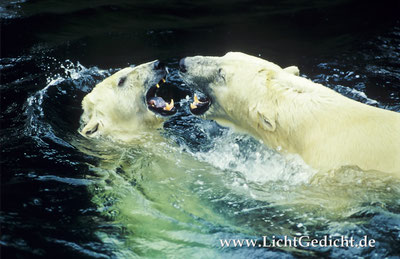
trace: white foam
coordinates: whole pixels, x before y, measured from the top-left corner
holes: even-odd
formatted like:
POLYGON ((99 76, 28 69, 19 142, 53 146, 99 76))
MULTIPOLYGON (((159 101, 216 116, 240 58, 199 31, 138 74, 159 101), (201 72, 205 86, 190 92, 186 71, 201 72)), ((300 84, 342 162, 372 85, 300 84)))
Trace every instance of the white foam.
POLYGON ((219 169, 224 171, 226 170, 240 173, 247 181, 261 185, 271 182, 283 181, 288 185, 295 185, 309 182, 310 178, 316 173, 297 155, 282 155, 250 137, 246 135, 240 135, 228 129, 227 132, 220 137, 213 139, 214 144, 211 150, 195 152, 190 153, 196 158, 201 161, 206 162, 219 169))

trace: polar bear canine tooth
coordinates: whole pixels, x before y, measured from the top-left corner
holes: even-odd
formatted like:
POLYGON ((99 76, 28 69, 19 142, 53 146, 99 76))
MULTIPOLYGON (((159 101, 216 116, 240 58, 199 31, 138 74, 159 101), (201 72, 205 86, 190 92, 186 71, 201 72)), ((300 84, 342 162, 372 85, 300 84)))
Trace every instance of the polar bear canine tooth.
POLYGON ((190 104, 190 108, 193 110, 197 108, 196 102, 194 102, 190 104))
POLYGON ((163 109, 167 111, 171 111, 174 107, 174 101, 172 98, 171 101, 169 104, 167 102, 166 105, 163 109))
POLYGON ((197 105, 198 104, 204 104, 208 102, 209 101, 200 101, 198 98, 197 94, 194 94, 194 102, 193 103, 197 105))
POLYGON ((199 98, 198 100, 197 94, 194 94, 194 103, 198 104, 199 102, 200 104, 199 98))
POLYGON ((166 79, 163 78, 159 81, 160 82, 155 85, 157 86, 155 87, 160 88, 160 86, 161 84, 166 82, 166 79))
POLYGON ((192 110, 197 109, 199 104, 204 104, 205 102, 200 101, 198 98, 197 94, 194 94, 194 100, 190 105, 190 107, 192 110))

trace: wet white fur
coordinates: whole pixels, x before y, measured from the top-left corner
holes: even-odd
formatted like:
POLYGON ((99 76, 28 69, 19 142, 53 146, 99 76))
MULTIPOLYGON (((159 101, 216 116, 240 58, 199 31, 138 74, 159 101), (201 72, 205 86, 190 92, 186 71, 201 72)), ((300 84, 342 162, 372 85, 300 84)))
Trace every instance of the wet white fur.
POLYGON ((325 170, 335 169, 348 165, 355 165, 364 170, 376 170, 395 174, 400 176, 400 114, 392 111, 376 108, 350 99, 322 85, 298 76, 298 67, 291 67, 284 69, 268 61, 241 53, 229 53, 222 57, 204 57, 198 56, 186 59, 187 73, 187 82, 195 81, 205 77, 209 80, 209 84, 204 84, 199 87, 213 98, 213 104, 206 116, 223 124, 227 124, 250 133, 259 138, 267 145, 284 153, 297 153, 310 165, 316 169, 325 170))
POLYGON ((129 67, 123 69, 117 72, 96 85, 94 89, 88 94, 84 98, 82 102, 83 113, 81 117, 81 123, 83 128, 79 132, 86 137, 94 137, 103 136, 124 141, 128 141, 145 131, 161 127, 163 120, 161 117, 148 110, 145 100, 145 93, 151 85, 144 85, 146 83, 154 85, 160 81, 163 76, 157 75, 152 69, 154 61, 133 68, 129 67), (122 77, 127 77, 122 86, 117 86, 122 77), (97 126, 97 132, 91 133, 97 126))

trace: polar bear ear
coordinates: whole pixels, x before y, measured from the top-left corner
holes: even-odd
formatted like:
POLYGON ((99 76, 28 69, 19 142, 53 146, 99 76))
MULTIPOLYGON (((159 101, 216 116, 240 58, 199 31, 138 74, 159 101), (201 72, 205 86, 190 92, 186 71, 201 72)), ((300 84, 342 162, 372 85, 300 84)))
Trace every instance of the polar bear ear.
POLYGON ((276 127, 276 122, 275 117, 273 113, 268 114, 268 112, 263 112, 257 111, 258 122, 258 126, 264 129, 272 132, 275 131, 276 127))
POLYGON ((283 70, 289 73, 294 75, 299 76, 300 72, 299 73, 299 68, 296 66, 290 66, 283 69, 283 70))
POLYGON ((99 127, 99 122, 96 120, 92 118, 86 126, 82 129, 81 134, 85 136, 91 136, 93 134, 98 131, 99 127))

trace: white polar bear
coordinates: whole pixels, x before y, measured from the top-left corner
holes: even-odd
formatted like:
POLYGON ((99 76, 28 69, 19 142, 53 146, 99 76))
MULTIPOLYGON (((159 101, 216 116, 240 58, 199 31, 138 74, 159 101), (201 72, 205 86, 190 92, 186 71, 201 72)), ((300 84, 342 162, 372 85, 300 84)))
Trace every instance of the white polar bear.
POLYGON ((206 94, 208 98, 200 100, 195 95, 195 100, 191 105, 191 110, 196 114, 198 110, 211 105, 205 114, 207 118, 214 119, 223 125, 228 124, 245 131, 261 139, 267 145, 283 153, 297 153, 310 165, 316 169, 325 171, 349 165, 355 165, 364 170, 378 170, 383 172, 394 173, 400 177, 400 114, 392 111, 376 108, 350 99, 322 85, 298 76, 298 67, 291 67, 283 69, 277 65, 262 59, 241 53, 231 52, 222 57, 208 57, 198 56, 185 58, 180 61, 180 65, 183 78, 186 82, 206 94))
POLYGON ((133 138, 141 133, 154 129, 159 128, 164 120, 162 115, 173 115, 176 111, 173 100, 168 103, 161 97, 157 97, 157 90, 165 79, 167 72, 166 67, 158 61, 154 61, 134 67, 127 67, 117 72, 104 80, 100 83, 88 94, 84 98, 82 102, 83 113, 81 117, 81 128, 80 133, 86 137, 96 137, 101 136, 123 141, 129 141, 133 138))

